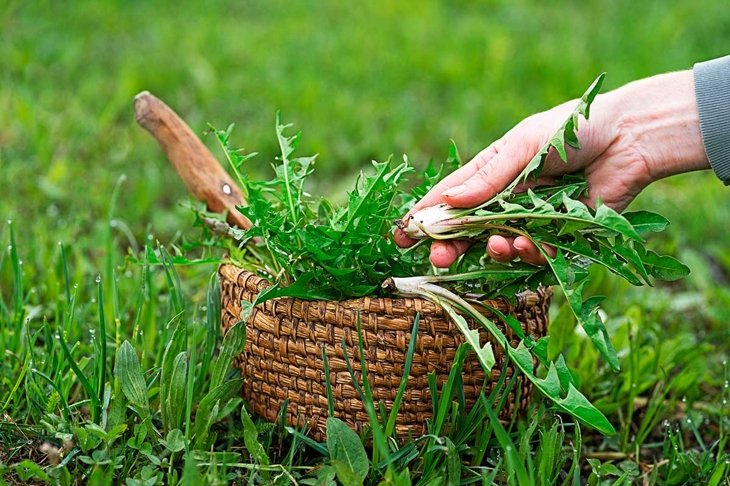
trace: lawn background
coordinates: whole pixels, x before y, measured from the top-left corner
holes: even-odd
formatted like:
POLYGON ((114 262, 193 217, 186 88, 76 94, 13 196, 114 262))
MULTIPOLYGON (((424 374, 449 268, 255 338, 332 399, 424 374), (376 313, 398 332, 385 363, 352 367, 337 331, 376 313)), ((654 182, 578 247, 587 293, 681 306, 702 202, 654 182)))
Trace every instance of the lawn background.
MULTIPOLYGON (((404 154, 422 168, 429 158, 444 159, 450 137, 467 157, 476 153, 524 117, 578 95, 600 71, 607 71, 606 90, 657 73, 690 68, 696 62, 730 53, 730 9, 723 1, 588 1, 392 2, 381 0, 360 3, 259 1, 155 2, 119 1, 9 1, 0 6, 0 217, 12 219, 24 274, 29 329, 39 329, 45 316, 52 316, 60 297, 58 241, 67 245, 72 278, 92 316, 97 273, 108 283, 114 271, 119 276, 119 335, 130 337, 138 267, 123 262, 129 248, 140 248, 151 235, 166 246, 197 236, 191 212, 179 204, 188 200, 186 191, 149 135, 134 123, 131 100, 138 91, 148 89, 174 107, 202 137, 208 122, 222 128, 235 121, 234 143, 260 153, 249 170, 265 175, 276 150, 274 119, 277 110, 304 132, 300 153, 318 153, 316 184, 310 192, 340 197, 369 160, 404 154), (111 214, 112 193, 118 185, 118 200, 111 214)), ((652 291, 632 289, 599 277, 594 288, 610 295, 604 306, 616 330, 629 320, 646 324, 636 330, 677 345, 674 354, 701 348, 693 372, 673 398, 720 400, 723 362, 730 350, 730 234, 730 192, 710 173, 679 176, 650 186, 633 206, 661 212, 673 222, 670 231, 652 244, 682 258, 694 273, 682 283, 652 291)), ((213 265, 182 269, 184 292, 192 307, 202 303, 213 265)), ((0 370, 0 406, 18 377, 21 349, 7 348, 0 370)), ((5 251, 0 263, 0 295, 11 303, 14 285, 10 253, 5 251)), ((138 348, 143 364, 153 365, 167 335, 163 332, 138 348)), ((37 425, 38 416, 15 399, 4 420, 37 425)), ((88 351, 90 320, 80 319, 78 357, 88 351)), ((2 247, 9 245, 9 226, 3 222, 0 228, 2 247)), ((78 397, 77 385, 69 386, 69 395, 78 397)), ((600 399, 606 392, 586 387, 600 399)), ((213 148, 211 135, 203 139, 213 148)))

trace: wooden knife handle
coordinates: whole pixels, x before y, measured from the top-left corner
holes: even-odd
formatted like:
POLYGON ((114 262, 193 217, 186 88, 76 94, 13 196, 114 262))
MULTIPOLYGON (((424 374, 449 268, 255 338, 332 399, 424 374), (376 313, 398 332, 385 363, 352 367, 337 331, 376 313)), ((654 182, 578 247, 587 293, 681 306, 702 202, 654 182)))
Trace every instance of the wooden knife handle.
POLYGON ((165 103, 147 91, 143 91, 134 98, 134 106, 137 123, 149 131, 157 141, 191 193, 199 200, 206 203, 208 210, 221 213, 227 210, 227 220, 229 224, 244 229, 251 228, 251 222, 237 210, 235 206, 242 206, 246 203, 240 190, 229 175, 220 165, 207 148, 184 121, 165 103))

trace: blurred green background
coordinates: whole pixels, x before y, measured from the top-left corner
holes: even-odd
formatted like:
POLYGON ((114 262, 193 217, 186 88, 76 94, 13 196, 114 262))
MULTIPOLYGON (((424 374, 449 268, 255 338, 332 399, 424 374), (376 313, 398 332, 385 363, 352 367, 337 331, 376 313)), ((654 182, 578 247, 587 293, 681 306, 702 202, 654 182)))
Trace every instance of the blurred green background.
MULTIPOLYGON (((100 237, 105 234, 112 190, 122 177, 114 234, 121 248, 153 233, 165 244, 191 231, 192 214, 178 204, 189 197, 152 138, 133 121, 132 98, 147 88, 173 106, 202 137, 208 122, 221 128, 235 121, 234 144, 262 153, 251 166, 264 175, 275 152, 274 117, 277 110, 304 132, 300 153, 319 153, 316 193, 339 196, 367 161, 405 153, 418 165, 445 157, 448 139, 453 137, 466 157, 477 152, 524 117, 578 95, 600 71, 608 72, 606 88, 615 88, 631 80, 667 71, 690 68, 695 62, 727 54, 730 46, 730 9, 720 1, 584 1, 394 2, 382 0, 361 3, 257 1, 160 2, 79 0, 2 3, 0 49, 0 215, 14 218, 30 274, 41 273, 57 240, 73 242, 82 272, 92 272, 104 258, 100 237)), ((667 214, 674 224, 669 236, 656 243, 686 259, 695 270, 686 287, 701 297, 693 312, 717 322, 727 318, 730 226, 730 194, 710 173, 682 176, 653 185, 636 204, 667 214)), ((212 136, 203 138, 213 148, 212 136)))

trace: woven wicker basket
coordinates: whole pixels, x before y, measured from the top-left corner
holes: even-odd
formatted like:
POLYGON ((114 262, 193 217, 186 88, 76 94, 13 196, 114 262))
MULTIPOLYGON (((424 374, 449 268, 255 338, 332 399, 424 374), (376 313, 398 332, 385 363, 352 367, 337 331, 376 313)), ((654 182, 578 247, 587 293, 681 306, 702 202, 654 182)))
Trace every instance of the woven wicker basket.
MULTIPOLYGON (((318 440, 324 439, 328 406, 322 352, 327 354, 330 366, 330 381, 335 402, 335 415, 359 430, 370 421, 347 370, 341 343, 344 336, 350 354, 357 351, 357 318, 360 313, 369 378, 375 401, 391 406, 402 378, 413 321, 418 312, 421 317, 418 339, 406 390, 396 423, 397 437, 419 436, 426 431, 425 421, 432 416, 428 374, 435 371, 439 386, 445 382, 457 349, 464 339, 438 306, 421 299, 363 298, 339 302, 307 301, 292 299, 275 299, 257 307, 247 321, 247 339, 244 352, 235 360, 244 377, 243 394, 253 411, 271 421, 277 419, 285 403, 288 423, 299 426, 306 425, 311 436, 318 440)), ((158 142, 190 191, 213 212, 226 212, 229 225, 244 229, 251 228, 251 222, 236 209, 246 204, 241 191, 187 124, 169 106, 145 90, 135 97, 135 118, 158 142)), ((225 332, 240 319, 242 299, 252 302, 268 282, 231 264, 220 266, 222 300, 222 324, 225 332)), ((527 334, 540 337, 546 334, 551 290, 544 289, 537 292, 518 295, 516 307, 501 301, 490 302, 489 306, 516 317, 527 334)), ((485 385, 485 376, 475 356, 469 356, 463 368, 463 392, 468 405, 473 404, 483 385, 488 394, 503 370, 504 356, 500 346, 494 346, 496 365, 485 385)), ((525 409, 532 386, 518 375, 507 399, 501 418, 506 420, 513 412, 525 409)), ((514 346, 519 344, 512 330, 495 320, 514 346)), ((359 358, 352 360, 359 381, 359 358)), ((490 335, 481 330, 482 342, 489 341, 490 335)), ((511 376, 515 369, 508 367, 506 373, 511 376)))
MULTIPOLYGON (((421 316, 417 343, 406 390, 396 422, 396 433, 401 439, 426 433, 425 421, 433 415, 427 375, 434 370, 440 385, 446 381, 457 347, 465 340, 439 307, 423 299, 411 298, 366 298, 338 302, 314 301, 286 298, 271 300, 254 309, 247 322, 247 339, 245 349, 235 362, 244 379, 243 394, 251 410, 270 421, 276 421, 287 402, 286 418, 290 425, 308 426, 309 434, 318 441, 324 439, 328 407, 322 352, 323 346, 328 357, 335 415, 358 430, 370 421, 348 372, 341 343, 344 336, 357 379, 360 380, 357 352, 357 316, 359 310, 369 379, 376 403, 382 400, 388 408, 392 404, 403 374, 405 357, 416 312, 421 316)), ((252 302, 260 291, 269 285, 266 280, 233 265, 220 266, 223 331, 240 320, 241 300, 252 302)), ((546 334, 551 290, 542 290, 520 294, 515 307, 501 300, 490 302, 490 306, 517 317, 526 333, 538 338, 546 334)), ((468 406, 474 403, 486 380, 475 355, 469 354, 463 369, 464 394, 468 406)), ((514 412, 526 408, 532 385, 519 375, 506 401, 501 418, 506 419, 514 412)), ((500 346, 494 346, 496 365, 484 388, 488 394, 504 366, 504 354, 500 346)), ((495 321, 515 347, 519 341, 509 327, 495 321)), ((510 365, 506 372, 510 377, 514 370, 510 365)), ((482 332, 483 343, 491 337, 482 332)))

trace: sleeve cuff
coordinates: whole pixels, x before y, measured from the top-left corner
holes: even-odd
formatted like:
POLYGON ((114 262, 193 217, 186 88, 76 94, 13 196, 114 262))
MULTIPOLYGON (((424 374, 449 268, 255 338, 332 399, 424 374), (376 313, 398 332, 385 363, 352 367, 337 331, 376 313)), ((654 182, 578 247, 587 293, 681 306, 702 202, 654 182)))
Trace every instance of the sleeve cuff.
POLYGON ((730 55, 720 58, 700 63, 694 65, 694 80, 703 144, 711 166, 717 175, 726 185, 730 185, 730 55))

